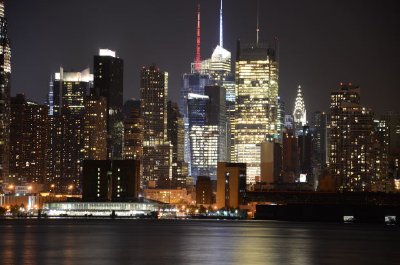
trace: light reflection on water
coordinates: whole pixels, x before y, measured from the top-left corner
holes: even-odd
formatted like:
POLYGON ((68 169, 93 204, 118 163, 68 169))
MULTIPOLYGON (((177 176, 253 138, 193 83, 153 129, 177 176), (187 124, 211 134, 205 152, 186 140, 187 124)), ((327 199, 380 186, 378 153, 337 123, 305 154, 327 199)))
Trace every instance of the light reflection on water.
POLYGON ((78 264, 219 264, 266 264, 270 265, 291 264, 400 264, 400 254, 397 249, 400 242, 400 230, 395 226, 346 225, 279 222, 229 221, 192 221, 156 220, 0 220, 0 264, 26 264, 30 265, 53 264, 71 265, 78 264))

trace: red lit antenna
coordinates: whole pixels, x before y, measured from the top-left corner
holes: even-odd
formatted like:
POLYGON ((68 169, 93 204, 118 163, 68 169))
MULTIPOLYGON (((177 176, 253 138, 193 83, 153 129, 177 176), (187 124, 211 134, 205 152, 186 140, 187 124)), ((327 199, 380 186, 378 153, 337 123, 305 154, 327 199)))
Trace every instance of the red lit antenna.
POLYGON ((196 50, 195 67, 195 71, 199 73, 201 70, 201 61, 200 46, 201 42, 200 35, 200 4, 198 5, 197 20, 197 33, 196 50))

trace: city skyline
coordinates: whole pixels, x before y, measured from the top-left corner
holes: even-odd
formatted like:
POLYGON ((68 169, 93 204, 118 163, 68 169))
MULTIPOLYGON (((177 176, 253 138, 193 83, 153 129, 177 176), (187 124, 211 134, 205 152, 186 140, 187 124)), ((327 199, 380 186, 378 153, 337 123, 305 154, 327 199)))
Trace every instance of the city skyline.
MULTIPOLYGON (((182 83, 182 74, 188 72, 195 56, 196 4, 201 3, 202 29, 202 59, 209 58, 213 49, 219 42, 219 1, 177 1, 140 3, 96 1, 96 5, 74 1, 63 3, 20 1, 7 1, 6 15, 9 20, 9 34, 13 51, 12 95, 23 92, 31 99, 43 104, 47 91, 50 74, 62 65, 68 70, 92 67, 92 57, 101 47, 116 50, 125 63, 124 99, 139 97, 139 75, 141 67, 154 62, 170 73, 170 98, 177 103, 182 83), (182 11, 178 19, 167 15, 178 7, 182 11), (34 61, 40 61, 43 67, 34 67, 34 61), (74 20, 67 19, 74 9, 74 20), (118 19, 111 19, 113 15, 118 15, 118 19), (146 21, 140 14, 146 14, 146 21), (86 18, 90 11, 90 19, 86 18), (152 23, 138 23, 145 21, 152 23), (61 33, 56 34, 58 28, 61 33)), ((396 15, 395 1, 385 1, 379 4, 371 4, 357 1, 350 3, 314 3, 308 0, 289 4, 260 1, 261 41, 273 42, 274 36, 280 39, 280 95, 288 107, 293 105, 298 84, 302 85, 309 115, 316 110, 327 110, 329 106, 329 94, 341 82, 352 82, 362 87, 363 104, 378 114, 391 110, 399 111, 396 101, 396 89, 399 78, 396 74, 399 64, 400 52, 396 49, 400 41, 396 29, 400 22, 396 15)), ((256 1, 224 1, 224 46, 232 52, 234 61, 236 46, 236 39, 240 38, 245 43, 256 41, 256 1)))

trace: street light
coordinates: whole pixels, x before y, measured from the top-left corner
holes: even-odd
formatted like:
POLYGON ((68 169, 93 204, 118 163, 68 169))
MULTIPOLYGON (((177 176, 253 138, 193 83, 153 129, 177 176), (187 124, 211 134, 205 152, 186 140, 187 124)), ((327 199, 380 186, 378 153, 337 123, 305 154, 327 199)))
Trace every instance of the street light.
POLYGON ((32 190, 32 186, 28 186, 27 188, 28 190, 29 195, 30 194, 32 190))
POLYGON ((68 189, 71 194, 72 194, 72 191, 74 187, 72 184, 68 186, 68 189))

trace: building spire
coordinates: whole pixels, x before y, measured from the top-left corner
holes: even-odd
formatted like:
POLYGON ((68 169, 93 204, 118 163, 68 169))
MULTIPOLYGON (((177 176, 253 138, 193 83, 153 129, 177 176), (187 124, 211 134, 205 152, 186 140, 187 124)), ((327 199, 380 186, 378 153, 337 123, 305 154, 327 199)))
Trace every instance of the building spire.
POLYGON ((300 85, 299 84, 297 91, 297 95, 295 100, 295 104, 293 114, 295 123, 302 125, 300 126, 304 126, 307 124, 306 115, 306 111, 303 93, 300 85))
POLYGON ((201 60, 200 47, 201 43, 200 34, 201 30, 200 29, 200 4, 198 4, 197 19, 197 31, 196 48, 195 66, 195 71, 199 73, 201 70, 201 60))
POLYGON ((257 34, 256 39, 256 43, 258 46, 259 42, 259 30, 260 32, 259 23, 259 0, 257 0, 257 23, 256 34, 257 34))
POLYGON ((220 33, 219 40, 219 44, 223 49, 223 0, 221 0, 220 11, 220 33))

